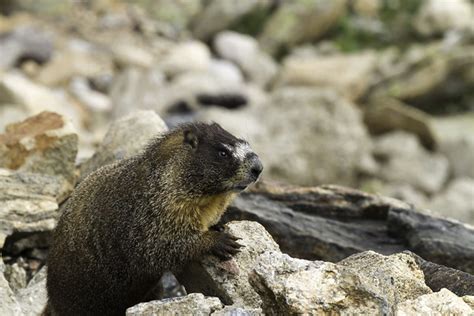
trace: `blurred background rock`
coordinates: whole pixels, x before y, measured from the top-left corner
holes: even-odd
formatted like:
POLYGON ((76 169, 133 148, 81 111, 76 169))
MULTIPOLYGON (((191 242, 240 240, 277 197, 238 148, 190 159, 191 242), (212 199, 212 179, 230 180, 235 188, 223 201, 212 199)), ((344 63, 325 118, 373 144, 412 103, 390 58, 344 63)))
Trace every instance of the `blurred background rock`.
MULTIPOLYGON (((264 178, 304 185, 341 184, 402 199, 438 214, 474 224, 474 0, 464 0, 158 0, 121 1, 117 0, 80 1, 48 0, 0 0, 0 134, 10 124, 46 110, 58 113, 71 120, 78 137, 79 149, 76 164, 86 162, 81 169, 93 170, 90 158, 99 146, 112 121, 140 110, 154 110, 170 128, 181 122, 195 120, 216 121, 232 132, 248 139, 265 163, 264 178)), ((141 115, 139 122, 149 130, 138 128, 111 133, 130 139, 144 139, 157 128, 163 128, 154 116, 141 115)), ((11 143, 13 129, 8 137, 0 136, 0 157, 11 143)))

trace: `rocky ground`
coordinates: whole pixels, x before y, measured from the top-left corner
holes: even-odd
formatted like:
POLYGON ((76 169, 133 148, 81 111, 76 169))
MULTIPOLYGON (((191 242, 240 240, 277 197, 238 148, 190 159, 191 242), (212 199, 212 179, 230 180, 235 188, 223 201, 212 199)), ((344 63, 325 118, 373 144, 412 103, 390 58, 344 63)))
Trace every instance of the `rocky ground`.
POLYGON ((66 2, 53 0, 0 2, 0 110, 0 290, 0 315, 39 314, 45 301, 44 285, 49 237, 60 213, 60 206, 78 182, 100 166, 137 153, 149 139, 179 123, 192 120, 216 121, 232 132, 248 139, 265 164, 264 182, 239 197, 226 213, 227 228, 244 240, 245 250, 230 262, 218 263, 209 258, 194 264, 178 278, 184 289, 171 274, 165 277, 158 298, 183 296, 141 304, 128 310, 129 315, 175 312, 224 315, 324 313, 369 314, 473 314, 474 276, 474 187, 474 4, 467 0, 388 1, 380 0, 294 1, 252 0, 226 1, 138 1, 134 4, 116 0, 66 2))

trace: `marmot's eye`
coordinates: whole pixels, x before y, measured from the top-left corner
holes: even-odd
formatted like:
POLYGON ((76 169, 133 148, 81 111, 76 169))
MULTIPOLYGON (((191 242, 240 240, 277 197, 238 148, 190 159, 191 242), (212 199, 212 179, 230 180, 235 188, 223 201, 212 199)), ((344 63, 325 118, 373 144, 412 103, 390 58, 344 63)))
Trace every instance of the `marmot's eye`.
POLYGON ((219 153, 218 153, 220 157, 227 157, 228 155, 229 154, 225 151, 221 151, 223 150, 219 151, 219 153))

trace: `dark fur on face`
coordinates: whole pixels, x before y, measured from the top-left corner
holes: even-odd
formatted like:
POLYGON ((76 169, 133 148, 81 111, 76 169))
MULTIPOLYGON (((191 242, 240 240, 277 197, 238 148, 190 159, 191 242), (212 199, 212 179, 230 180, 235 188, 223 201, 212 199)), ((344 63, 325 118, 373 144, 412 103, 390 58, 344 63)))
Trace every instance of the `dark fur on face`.
MULTIPOLYGON (((258 156, 251 150, 249 144, 244 140, 234 136, 215 123, 211 124, 199 123, 189 123, 180 126, 162 137, 157 143, 151 145, 151 150, 165 146, 167 142, 180 145, 181 150, 175 152, 167 158, 173 161, 173 167, 179 162, 181 170, 185 170, 185 174, 175 170, 165 170, 159 168, 162 174, 173 174, 173 178, 181 189, 191 194, 203 194, 208 195, 217 194, 229 191, 240 191, 246 188, 251 183, 256 181, 263 168, 258 156)), ((158 159, 164 159, 158 155, 158 159)))

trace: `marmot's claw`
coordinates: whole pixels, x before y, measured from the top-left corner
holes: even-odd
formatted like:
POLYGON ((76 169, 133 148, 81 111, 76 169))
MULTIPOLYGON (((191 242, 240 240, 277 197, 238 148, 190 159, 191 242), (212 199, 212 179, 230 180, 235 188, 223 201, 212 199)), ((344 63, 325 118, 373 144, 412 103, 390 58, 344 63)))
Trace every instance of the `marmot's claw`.
POLYGON ((219 223, 214 225, 210 227, 209 228, 209 229, 214 231, 223 232, 224 230, 225 229, 223 224, 219 224, 219 223))
POLYGON ((236 242, 236 241, 240 239, 230 234, 226 233, 220 233, 217 241, 215 245, 211 250, 211 254, 217 257, 223 261, 231 259, 233 255, 237 254, 242 246, 242 245, 236 242))

